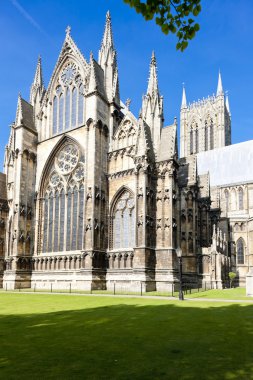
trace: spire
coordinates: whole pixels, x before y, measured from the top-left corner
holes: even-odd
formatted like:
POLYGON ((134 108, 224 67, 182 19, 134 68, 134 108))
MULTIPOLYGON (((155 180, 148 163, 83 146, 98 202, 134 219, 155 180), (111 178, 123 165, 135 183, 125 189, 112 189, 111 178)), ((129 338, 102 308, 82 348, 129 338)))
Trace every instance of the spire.
POLYGON ((41 56, 39 56, 34 78, 34 80, 31 87, 30 94, 30 102, 33 106, 34 105, 36 96, 38 91, 39 91, 40 96, 44 90, 43 77, 42 73, 42 69, 41 56))
POLYGON ((106 21, 104 34, 102 40, 101 47, 99 52, 99 56, 98 63, 103 70, 104 74, 104 82, 106 95, 109 102, 112 103, 112 102, 120 106, 119 85, 118 73, 117 64, 116 51, 114 47, 112 29, 111 17, 109 11, 108 11, 106 15, 106 21))
POLYGON ((182 98, 181 109, 186 108, 187 108, 187 104, 186 95, 184 83, 183 84, 183 89, 182 98))
POLYGON ((109 10, 106 15, 106 21, 104 33, 102 41, 101 46, 99 53, 99 59, 98 61, 101 66, 107 61, 108 57, 109 49, 114 50, 113 38, 112 29, 111 18, 109 10))
POLYGON ((216 95, 218 96, 223 94, 223 89, 221 75, 220 71, 219 70, 218 80, 217 91, 216 95))
POLYGON ((227 111, 229 114, 230 115, 231 115, 230 110, 229 100, 228 96, 228 92, 226 92, 226 107, 227 111))
POLYGON ((154 51, 152 53, 150 65, 149 79, 148 82, 147 94, 154 97, 159 91, 158 86, 157 70, 157 66, 156 59, 154 51))

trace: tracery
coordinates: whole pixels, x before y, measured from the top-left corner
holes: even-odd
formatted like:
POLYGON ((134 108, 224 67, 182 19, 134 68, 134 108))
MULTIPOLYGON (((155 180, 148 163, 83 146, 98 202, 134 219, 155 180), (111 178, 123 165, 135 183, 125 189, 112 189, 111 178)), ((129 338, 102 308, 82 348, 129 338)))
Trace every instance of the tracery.
POLYGON ((53 127, 52 128, 53 135, 61 133, 67 130, 75 128, 79 126, 83 125, 84 119, 84 94, 85 88, 83 82, 76 66, 74 63, 69 63, 62 71, 59 77, 57 85, 54 91, 52 112, 53 110, 52 123, 53 127))
POLYGON ((84 179, 85 175, 84 162, 84 158, 80 153, 76 145, 70 143, 65 145, 56 156, 54 160, 54 164, 48 177, 47 184, 44 190, 43 211, 43 227, 41 232, 42 244, 41 243, 43 253, 67 251, 74 250, 81 250, 83 245, 84 209, 84 179))
POLYGON ((111 232, 113 236, 113 248, 133 248, 135 240, 135 203, 132 194, 128 191, 124 191, 118 198, 113 210, 113 223, 111 232))

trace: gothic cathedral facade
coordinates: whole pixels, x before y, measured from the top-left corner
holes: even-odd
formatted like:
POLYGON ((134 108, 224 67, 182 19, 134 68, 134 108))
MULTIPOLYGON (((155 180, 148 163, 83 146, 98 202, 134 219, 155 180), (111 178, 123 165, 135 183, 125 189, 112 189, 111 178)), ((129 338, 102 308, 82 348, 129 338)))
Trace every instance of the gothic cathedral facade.
POLYGON ((236 265, 231 248, 231 238, 227 216, 222 214, 221 204, 212 203, 209 171, 200 174, 198 168, 198 154, 231 145, 231 121, 228 101, 225 100, 220 76, 218 86, 217 95, 195 105, 187 106, 184 89, 181 109, 180 158, 177 147, 177 120, 168 126, 164 125, 163 98, 159 92, 155 54, 151 58, 148 85, 139 116, 133 116, 128 103, 124 105, 120 100, 116 50, 113 41, 111 20, 108 12, 98 62, 91 53, 89 61, 85 59, 73 40, 69 28, 59 57, 47 88, 43 84, 41 60, 39 59, 28 102, 19 95, 15 122, 11 126, 10 138, 5 152, 4 171, 0 176, 0 285, 12 289, 22 287, 50 288, 50 284, 59 289, 68 288, 69 284, 75 289, 111 289, 114 283, 127 284, 133 291, 141 282, 145 290, 166 290, 178 283, 178 253, 182 252, 184 280, 194 285, 207 282, 218 288, 222 287, 227 279, 228 271, 236 265))

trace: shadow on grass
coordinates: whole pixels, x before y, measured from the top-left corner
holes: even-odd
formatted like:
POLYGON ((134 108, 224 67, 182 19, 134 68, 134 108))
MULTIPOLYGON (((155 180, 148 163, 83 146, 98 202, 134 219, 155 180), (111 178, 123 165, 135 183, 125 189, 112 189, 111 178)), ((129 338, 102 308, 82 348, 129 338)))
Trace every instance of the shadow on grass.
MULTIPOLYGON (((87 300, 87 297, 80 297, 83 304, 77 307, 73 303, 73 310, 63 310, 52 312, 41 312, 30 314, 13 313, 9 315, 0 315, 0 379, 153 379, 218 379, 253 379, 253 364, 252 360, 253 344, 253 305, 213 305, 208 304, 197 305, 193 303, 170 303, 141 300, 103 300, 99 306, 99 298, 87 300)), ((73 297, 57 296, 25 296, 31 298, 31 308, 35 299, 46 297, 53 303, 52 297, 66 298, 70 309, 73 297)), ((18 311, 18 296, 15 295, 16 306, 18 311)), ((45 304, 47 298, 41 299, 45 304)))

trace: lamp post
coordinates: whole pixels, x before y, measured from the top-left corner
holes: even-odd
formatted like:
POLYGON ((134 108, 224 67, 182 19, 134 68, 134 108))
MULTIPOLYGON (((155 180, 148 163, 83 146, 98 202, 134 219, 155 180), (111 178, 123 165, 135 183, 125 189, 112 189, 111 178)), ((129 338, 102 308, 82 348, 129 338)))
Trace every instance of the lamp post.
POLYGON ((184 296, 182 286, 182 252, 181 248, 177 248, 176 252, 177 252, 178 261, 179 267, 179 300, 184 300, 184 296))

